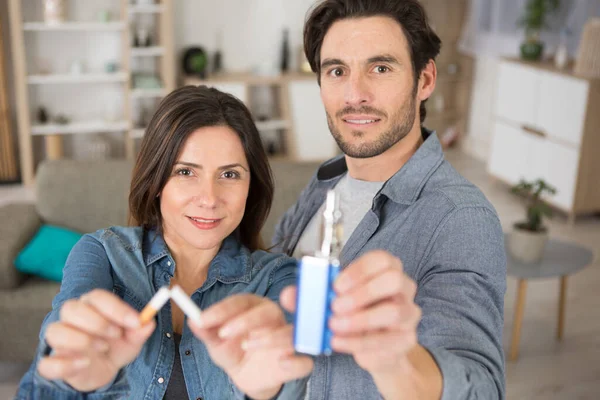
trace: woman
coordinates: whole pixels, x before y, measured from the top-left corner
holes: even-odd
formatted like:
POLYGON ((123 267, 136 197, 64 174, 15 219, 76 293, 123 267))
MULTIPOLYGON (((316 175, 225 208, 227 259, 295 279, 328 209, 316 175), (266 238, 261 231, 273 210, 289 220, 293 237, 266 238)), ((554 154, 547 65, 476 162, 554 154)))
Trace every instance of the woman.
MULTIPOLYGON (((267 350, 245 350, 243 344, 253 327, 239 325, 241 304, 246 317, 272 311, 281 290, 295 281, 294 260, 261 251, 260 231, 270 208, 273 195, 272 175, 258 132, 246 107, 234 97, 209 88, 188 86, 174 91, 161 102, 147 129, 133 173, 129 202, 134 227, 114 227, 84 236, 73 249, 64 268, 61 290, 53 302, 53 310, 46 318, 41 329, 41 341, 35 361, 21 383, 17 398, 122 398, 173 399, 190 398, 221 399, 246 394, 254 399, 271 398, 279 392, 284 381, 307 375, 312 367, 310 359, 294 356, 291 344, 283 340, 281 346, 267 350), (139 312, 159 288, 178 284, 202 310, 202 326, 195 326, 191 331, 180 308, 167 303, 149 324, 140 327, 139 312), (276 372, 278 361, 289 360, 287 376, 276 372)), ((262 330, 276 332, 287 329, 281 310, 262 330)), ((294 397, 294 388, 287 384, 283 391, 294 397)))

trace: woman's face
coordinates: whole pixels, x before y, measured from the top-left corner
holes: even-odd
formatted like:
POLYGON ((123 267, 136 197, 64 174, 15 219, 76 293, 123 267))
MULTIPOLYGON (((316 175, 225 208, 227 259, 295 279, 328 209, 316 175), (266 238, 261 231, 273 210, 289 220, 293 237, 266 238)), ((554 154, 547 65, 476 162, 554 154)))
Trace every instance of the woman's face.
POLYGON ((198 250, 218 249, 224 239, 237 228, 243 217, 250 184, 250 170, 240 138, 229 126, 215 126, 201 128, 193 132, 186 141, 172 169, 171 174, 160 195, 160 205, 165 239, 169 245, 174 245, 180 248, 191 247, 198 250))

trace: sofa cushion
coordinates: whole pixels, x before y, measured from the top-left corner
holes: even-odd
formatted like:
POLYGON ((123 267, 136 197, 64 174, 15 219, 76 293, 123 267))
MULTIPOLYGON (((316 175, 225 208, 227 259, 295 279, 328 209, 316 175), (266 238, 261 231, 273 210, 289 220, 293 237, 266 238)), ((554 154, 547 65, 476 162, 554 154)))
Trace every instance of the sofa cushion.
POLYGON ((25 277, 14 267, 14 259, 20 251, 31 239, 40 226, 41 222, 33 204, 10 204, 0 208, 0 290, 11 289, 18 287, 25 277))
POLYGON ((42 225, 32 239, 18 255, 15 260, 15 266, 20 272, 36 276, 58 282, 62 282, 62 272, 67 259, 71 250, 83 234, 60 227, 51 225, 42 225))
POLYGON ((52 310, 52 301, 60 289, 60 284, 37 278, 28 278, 17 290, 0 290, 0 314, 1 318, 0 329, 0 337, 4 338, 0 342, 0 358, 3 361, 31 363, 38 344, 40 328, 44 317, 52 310))
POLYGON ((80 232, 88 233, 114 225, 126 225, 128 212, 128 195, 133 165, 131 161, 123 160, 83 161, 69 160, 59 160, 41 162, 36 178, 37 200, 36 204, 39 213, 45 223, 61 226, 80 232))

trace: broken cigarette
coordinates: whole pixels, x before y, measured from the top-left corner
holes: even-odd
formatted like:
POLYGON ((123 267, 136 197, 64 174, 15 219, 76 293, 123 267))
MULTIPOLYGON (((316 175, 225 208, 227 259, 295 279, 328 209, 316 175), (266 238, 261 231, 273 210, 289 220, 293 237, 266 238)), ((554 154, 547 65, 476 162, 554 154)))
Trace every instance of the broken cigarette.
POLYGON ((171 297, 179 307, 185 314, 190 319, 197 323, 201 322, 200 321, 200 317, 201 311, 200 309, 181 288, 180 286, 174 285, 171 289, 171 297))
POLYGON ((157 313, 164 305, 168 301, 170 297, 170 290, 166 287, 161 287, 151 299, 141 312, 139 317, 141 325, 146 324, 152 320, 157 313))

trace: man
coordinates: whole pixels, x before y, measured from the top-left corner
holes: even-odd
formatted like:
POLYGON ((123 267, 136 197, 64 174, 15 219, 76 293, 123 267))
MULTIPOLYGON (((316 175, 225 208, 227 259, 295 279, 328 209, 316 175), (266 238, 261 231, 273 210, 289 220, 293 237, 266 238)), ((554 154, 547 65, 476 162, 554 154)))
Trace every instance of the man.
MULTIPOLYGON (((278 226, 273 242, 278 250, 297 257, 317 250, 322 207, 328 190, 333 189, 341 196, 346 242, 340 257, 344 269, 335 283, 337 294, 329 324, 334 333, 333 344, 336 355, 316 358, 308 386, 308 399, 438 399, 500 399, 505 397, 504 359, 501 340, 506 273, 502 228, 494 209, 478 189, 463 178, 445 161, 437 136, 421 127, 426 112, 424 104, 435 88, 437 74, 435 60, 442 44, 428 24, 423 6, 416 0, 324 0, 309 14, 304 31, 305 54, 318 78, 329 127, 344 155, 324 163, 278 226)), ((262 326, 270 319, 254 313, 252 319, 238 320, 239 330, 262 326)), ((281 304, 291 312, 295 308, 295 289, 282 293, 281 304)), ((288 363, 287 378, 306 374, 306 363, 295 372, 288 363)), ((281 343, 281 333, 270 344, 281 343)), ((258 346, 246 343, 246 349, 258 346)))

